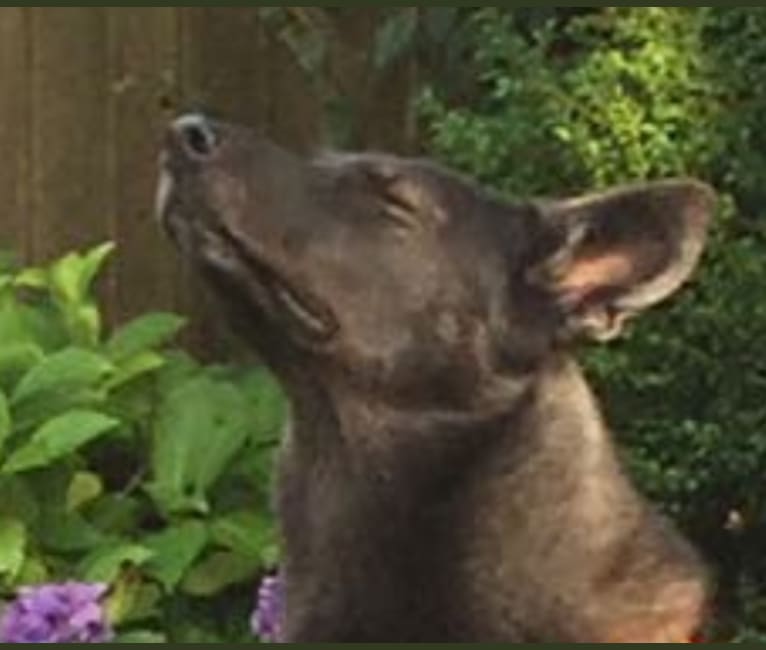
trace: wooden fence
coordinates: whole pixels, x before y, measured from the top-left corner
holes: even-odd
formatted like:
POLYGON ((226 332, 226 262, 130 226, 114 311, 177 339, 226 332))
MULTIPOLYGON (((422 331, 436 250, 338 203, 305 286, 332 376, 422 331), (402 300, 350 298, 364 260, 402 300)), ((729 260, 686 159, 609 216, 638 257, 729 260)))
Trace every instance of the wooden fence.
MULTIPOLYGON (((48 259, 74 247, 83 247, 109 239, 118 243, 117 253, 100 289, 110 321, 118 321, 150 309, 175 310, 191 316, 195 325, 186 341, 209 349, 217 329, 206 300, 199 300, 199 287, 158 232, 152 213, 158 143, 169 117, 181 107, 208 107, 233 119, 257 125, 283 144, 304 149, 317 141, 321 103, 289 51, 268 32, 256 8, 102 7, 55 8, 1 7, 0 12, 0 150, 4 155, 0 173, 0 249, 14 249, 30 262, 48 259)), ((395 92, 387 84, 385 95, 370 103, 370 144, 402 148, 401 127, 406 90, 395 92)), ((376 19, 375 9, 358 9, 343 14, 345 54, 366 46, 376 19)))

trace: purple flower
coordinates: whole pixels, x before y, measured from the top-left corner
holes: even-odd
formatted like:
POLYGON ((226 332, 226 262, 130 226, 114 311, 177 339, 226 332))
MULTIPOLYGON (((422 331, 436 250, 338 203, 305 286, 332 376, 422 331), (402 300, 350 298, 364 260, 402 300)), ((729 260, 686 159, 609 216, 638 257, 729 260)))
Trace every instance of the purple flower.
POLYGON ((100 600, 107 591, 107 585, 67 582, 60 584, 49 584, 19 589, 17 598, 7 606, 0 621, 0 643, 56 643, 79 642, 98 643, 111 640, 113 635, 100 600))
POLYGON ((284 604, 283 586, 281 578, 278 574, 264 577, 258 589, 256 607, 252 614, 250 622, 253 633, 263 641, 270 642, 281 642, 281 622, 284 604))

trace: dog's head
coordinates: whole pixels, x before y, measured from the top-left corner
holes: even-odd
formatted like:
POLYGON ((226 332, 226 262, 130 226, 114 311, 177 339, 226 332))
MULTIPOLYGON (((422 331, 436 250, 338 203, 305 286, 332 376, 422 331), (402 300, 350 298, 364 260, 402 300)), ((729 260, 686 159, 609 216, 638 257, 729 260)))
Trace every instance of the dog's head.
POLYGON ((625 320, 674 292, 693 271, 703 246, 714 194, 706 185, 692 180, 674 180, 630 186, 580 198, 509 203, 492 196, 457 175, 424 161, 377 154, 329 155, 307 161, 286 152, 247 129, 187 115, 176 121, 168 132, 159 201, 160 218, 185 255, 192 258, 232 309, 234 317, 278 373, 299 366, 303 373, 324 373, 324 382, 346 381, 404 401, 457 401, 471 399, 485 376, 527 371, 557 346, 581 334, 603 340, 617 334, 625 320))

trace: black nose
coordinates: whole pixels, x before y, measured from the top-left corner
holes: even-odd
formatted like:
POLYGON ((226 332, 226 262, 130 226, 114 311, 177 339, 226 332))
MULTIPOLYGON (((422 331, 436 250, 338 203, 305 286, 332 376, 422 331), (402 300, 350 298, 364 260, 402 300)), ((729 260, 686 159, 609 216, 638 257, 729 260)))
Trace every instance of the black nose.
POLYGON ((218 144, 218 138, 213 125, 204 115, 194 113, 183 115, 173 122, 171 128, 173 133, 186 153, 192 157, 199 158, 206 158, 214 153, 218 144))

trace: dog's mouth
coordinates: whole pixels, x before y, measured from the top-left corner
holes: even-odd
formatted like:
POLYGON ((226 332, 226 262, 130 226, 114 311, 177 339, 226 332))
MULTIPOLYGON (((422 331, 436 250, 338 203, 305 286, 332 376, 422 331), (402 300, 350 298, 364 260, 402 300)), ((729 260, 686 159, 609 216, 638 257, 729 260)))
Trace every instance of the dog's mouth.
POLYGON ((261 246, 257 247, 236 234, 219 219, 207 214, 202 218, 186 207, 178 192, 176 179, 166 165, 161 164, 155 207, 157 220, 184 255, 188 256, 201 266, 204 274, 229 286, 236 285, 255 306, 301 340, 314 344, 329 342, 338 330, 338 323, 331 309, 311 291, 282 271, 261 246))

